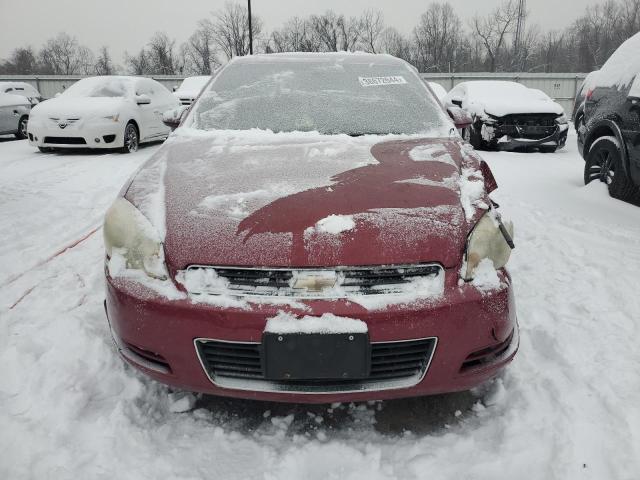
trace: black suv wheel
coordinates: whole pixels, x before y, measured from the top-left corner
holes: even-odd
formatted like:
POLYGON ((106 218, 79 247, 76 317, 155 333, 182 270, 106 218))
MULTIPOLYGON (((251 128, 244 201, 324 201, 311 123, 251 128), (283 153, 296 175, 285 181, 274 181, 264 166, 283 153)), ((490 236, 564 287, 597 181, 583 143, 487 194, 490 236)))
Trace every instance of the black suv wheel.
POLYGON ((591 147, 587 156, 584 172, 584 181, 586 185, 595 179, 607 184, 610 196, 617 199, 634 203, 640 201, 640 191, 627 176, 622 165, 623 155, 618 140, 614 137, 601 137, 594 142, 591 147))

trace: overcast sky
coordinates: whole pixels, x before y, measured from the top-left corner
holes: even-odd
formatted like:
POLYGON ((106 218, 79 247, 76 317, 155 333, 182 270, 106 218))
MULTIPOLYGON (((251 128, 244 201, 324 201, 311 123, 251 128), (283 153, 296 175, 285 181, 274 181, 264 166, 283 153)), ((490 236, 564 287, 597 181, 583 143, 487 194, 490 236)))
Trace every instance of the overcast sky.
MULTIPOLYGON (((5 58, 16 47, 30 44, 37 48, 47 39, 62 31, 76 36, 81 43, 95 50, 102 45, 109 46, 116 63, 122 63, 121 57, 125 50, 131 53, 139 50, 156 31, 165 31, 180 42, 185 41, 194 29, 199 19, 207 17, 211 12, 222 7, 226 0, 25 0, 18 9, 16 0, 0 0, 0 58, 5 58)), ((360 14, 366 7, 383 11, 386 23, 406 33, 410 32, 415 25, 418 17, 427 7, 430 1, 424 0, 252 0, 253 13, 262 18, 268 31, 278 28, 288 18, 295 15, 303 16, 331 9, 348 16, 360 14)), ((539 23, 543 29, 559 29, 569 24, 590 5, 604 3, 604 0, 528 0, 529 22, 539 23)), ((465 21, 477 12, 488 12, 502 0, 448 0, 465 21)))

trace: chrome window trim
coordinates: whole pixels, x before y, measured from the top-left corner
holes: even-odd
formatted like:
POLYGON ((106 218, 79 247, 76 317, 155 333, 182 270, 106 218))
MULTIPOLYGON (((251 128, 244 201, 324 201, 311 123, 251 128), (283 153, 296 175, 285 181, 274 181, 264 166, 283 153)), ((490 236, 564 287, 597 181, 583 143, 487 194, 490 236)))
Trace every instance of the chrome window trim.
POLYGON ((431 353, 421 374, 401 379, 383 380, 378 381, 368 380, 335 386, 331 390, 320 385, 315 389, 311 389, 307 386, 281 384, 272 381, 260 379, 237 379, 221 377, 217 379, 213 378, 206 367, 198 349, 197 342, 216 342, 249 345, 261 345, 261 342, 223 340, 199 337, 192 341, 200 364, 205 374, 211 383, 219 388, 231 390, 259 392, 314 395, 314 394, 323 395, 373 392, 411 388, 422 382, 430 367, 438 345, 438 337, 433 337, 375 342, 370 345, 419 341, 424 340, 433 340, 434 344, 431 353))

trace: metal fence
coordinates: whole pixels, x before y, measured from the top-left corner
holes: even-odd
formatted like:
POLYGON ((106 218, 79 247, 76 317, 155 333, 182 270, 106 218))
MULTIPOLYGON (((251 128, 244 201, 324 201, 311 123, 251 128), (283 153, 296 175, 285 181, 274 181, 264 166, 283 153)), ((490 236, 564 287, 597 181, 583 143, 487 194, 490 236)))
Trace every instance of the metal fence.
POLYGON ((461 82, 479 80, 501 80, 518 82, 530 88, 535 88, 543 91, 562 106, 569 115, 572 111, 575 95, 586 75, 582 73, 450 73, 424 73, 420 75, 426 80, 439 83, 448 91, 461 82))
MULTIPOLYGON (((586 74, 506 73, 423 73, 422 76, 425 80, 440 83, 447 91, 460 82, 478 80, 500 80, 515 81, 523 84, 528 87, 540 89, 563 106, 567 113, 571 112, 575 94, 586 74)), ((21 76, 0 76, 0 81, 20 81, 29 83, 38 89, 45 98, 50 98, 61 92, 75 82, 84 77, 80 76, 37 76, 33 75, 21 76)), ((152 78, 160 82, 170 90, 175 86, 179 85, 184 78, 183 76, 152 76, 152 78)))

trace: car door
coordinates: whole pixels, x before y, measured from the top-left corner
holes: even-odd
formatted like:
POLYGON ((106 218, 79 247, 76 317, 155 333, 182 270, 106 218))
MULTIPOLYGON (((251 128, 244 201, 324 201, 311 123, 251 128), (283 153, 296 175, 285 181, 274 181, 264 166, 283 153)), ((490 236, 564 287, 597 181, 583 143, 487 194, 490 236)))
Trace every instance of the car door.
POLYGON ((144 95, 150 97, 151 103, 147 104, 137 104, 137 111, 139 118, 139 125, 141 140, 144 141, 152 138, 158 134, 158 131, 155 111, 157 107, 152 90, 147 79, 139 79, 136 83, 136 96, 144 95))
POLYGON ((19 119, 19 114, 16 114, 17 108, 16 104, 20 102, 15 102, 15 95, 0 93, 0 134, 13 133, 17 130, 19 119))

